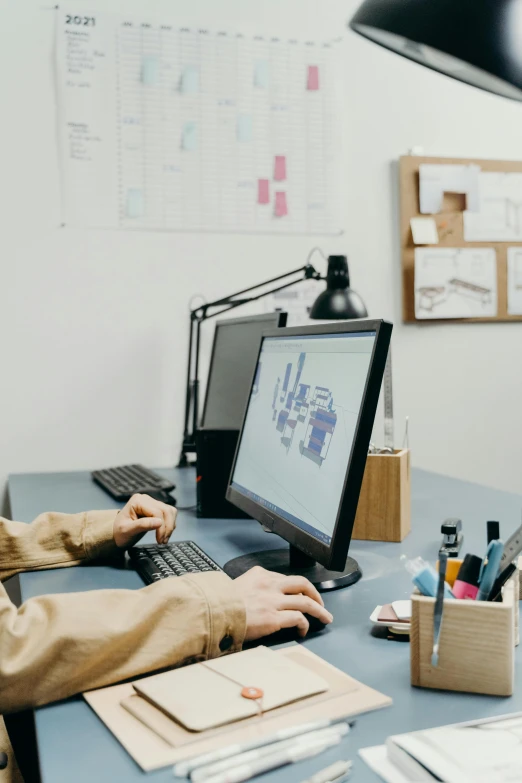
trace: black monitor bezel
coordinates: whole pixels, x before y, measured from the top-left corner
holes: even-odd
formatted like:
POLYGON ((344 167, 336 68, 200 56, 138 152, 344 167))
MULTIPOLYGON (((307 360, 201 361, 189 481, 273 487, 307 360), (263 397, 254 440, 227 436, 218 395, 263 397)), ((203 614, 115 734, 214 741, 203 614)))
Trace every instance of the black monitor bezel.
MULTIPOLYGON (((317 561, 328 569, 340 571, 344 569, 351 539, 370 441, 393 327, 391 323, 383 320, 366 319, 354 321, 346 321, 302 327, 286 327, 284 338, 312 335, 366 332, 374 331, 376 335, 351 451, 347 466, 340 502, 330 545, 325 544, 276 513, 269 510, 231 486, 243 434, 243 430, 251 398, 252 384, 231 470, 226 498, 259 522, 264 528, 279 535, 286 541, 317 561)), ((276 329, 263 333, 260 343, 256 368, 265 338, 282 336, 276 329)))
POLYGON ((205 417, 207 409, 210 384, 210 380, 215 360, 216 350, 216 346, 218 335, 218 330, 220 326, 236 325, 247 323, 267 321, 278 316, 278 325, 273 327, 276 329, 286 327, 287 319, 287 311, 272 311, 266 313, 227 319, 227 317, 216 322, 214 331, 211 355, 207 379, 203 409, 199 425, 199 429, 226 430, 230 430, 230 427, 220 427, 212 426, 210 427, 205 424, 205 417))

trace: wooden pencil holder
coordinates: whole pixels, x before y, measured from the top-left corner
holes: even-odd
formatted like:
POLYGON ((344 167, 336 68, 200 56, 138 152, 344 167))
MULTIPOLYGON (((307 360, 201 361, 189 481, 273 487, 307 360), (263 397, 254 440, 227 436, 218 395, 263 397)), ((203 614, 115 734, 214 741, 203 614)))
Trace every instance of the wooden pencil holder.
POLYGON ((401 542, 411 530, 411 493, 410 470, 410 450, 402 449, 390 454, 368 454, 355 521, 351 539, 401 542))
POLYGON ((433 647, 433 618, 435 599, 414 593, 412 597, 412 613, 410 637, 411 684, 415 686, 446 690, 505 696, 512 695, 514 688, 514 648, 518 641, 518 604, 519 578, 518 568, 503 589, 503 601, 499 603, 457 599, 444 601, 439 647, 439 663, 435 668, 431 662, 433 647))

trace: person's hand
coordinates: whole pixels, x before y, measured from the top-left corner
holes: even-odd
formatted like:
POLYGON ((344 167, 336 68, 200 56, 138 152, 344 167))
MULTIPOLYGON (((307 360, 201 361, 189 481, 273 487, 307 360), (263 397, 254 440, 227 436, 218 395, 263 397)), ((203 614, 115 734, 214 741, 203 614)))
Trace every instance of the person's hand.
POLYGON ((177 510, 171 506, 156 500, 145 494, 135 494, 129 500, 122 510, 117 515, 114 524, 113 535, 116 545, 121 548, 129 548, 139 541, 146 532, 156 529, 156 538, 158 545, 167 543, 175 527, 176 522, 177 510))
POLYGON ((315 617, 325 624, 331 623, 334 617, 325 609, 322 598, 316 589, 306 578, 298 576, 285 576, 256 566, 234 580, 239 590, 245 605, 247 626, 245 641, 251 641, 265 636, 284 628, 298 627, 299 636, 305 636, 310 627, 304 613, 315 617))

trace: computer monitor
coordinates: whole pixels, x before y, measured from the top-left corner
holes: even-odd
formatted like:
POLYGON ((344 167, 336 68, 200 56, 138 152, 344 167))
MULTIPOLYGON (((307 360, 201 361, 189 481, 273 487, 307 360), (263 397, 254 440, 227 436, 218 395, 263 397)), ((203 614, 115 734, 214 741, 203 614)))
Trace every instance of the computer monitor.
POLYGON ((285 327, 287 312, 274 312, 260 315, 218 321, 216 324, 201 427, 210 430, 224 429, 229 430, 240 430, 252 382, 252 376, 256 365, 261 337, 267 329, 285 327))
POLYGON ((226 564, 225 571, 233 578, 256 564, 284 573, 302 573, 322 591, 354 583, 361 575, 357 562, 347 556, 392 330, 391 324, 381 320, 357 320, 317 326, 288 328, 281 334, 271 331, 263 336, 244 421, 237 448, 226 498, 259 521, 266 530, 277 534, 290 543, 290 549, 266 551, 238 558, 226 564))

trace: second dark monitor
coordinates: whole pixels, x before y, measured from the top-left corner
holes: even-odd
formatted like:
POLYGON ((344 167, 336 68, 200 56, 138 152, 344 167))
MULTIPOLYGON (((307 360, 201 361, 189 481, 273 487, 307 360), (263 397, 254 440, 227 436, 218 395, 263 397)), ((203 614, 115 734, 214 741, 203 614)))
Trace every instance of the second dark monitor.
POLYGON ((236 446, 256 367, 261 337, 265 330, 286 326, 287 312, 273 312, 268 314, 219 321, 216 325, 203 414, 201 425, 196 434, 197 474, 197 516, 205 518, 248 518, 249 515, 227 501, 225 497, 236 446))
POLYGON ((223 320, 216 324, 201 427, 212 430, 219 429, 240 430, 247 401, 249 397, 253 374, 256 367, 261 336, 265 330, 286 326, 287 312, 273 312, 261 315, 223 320))

